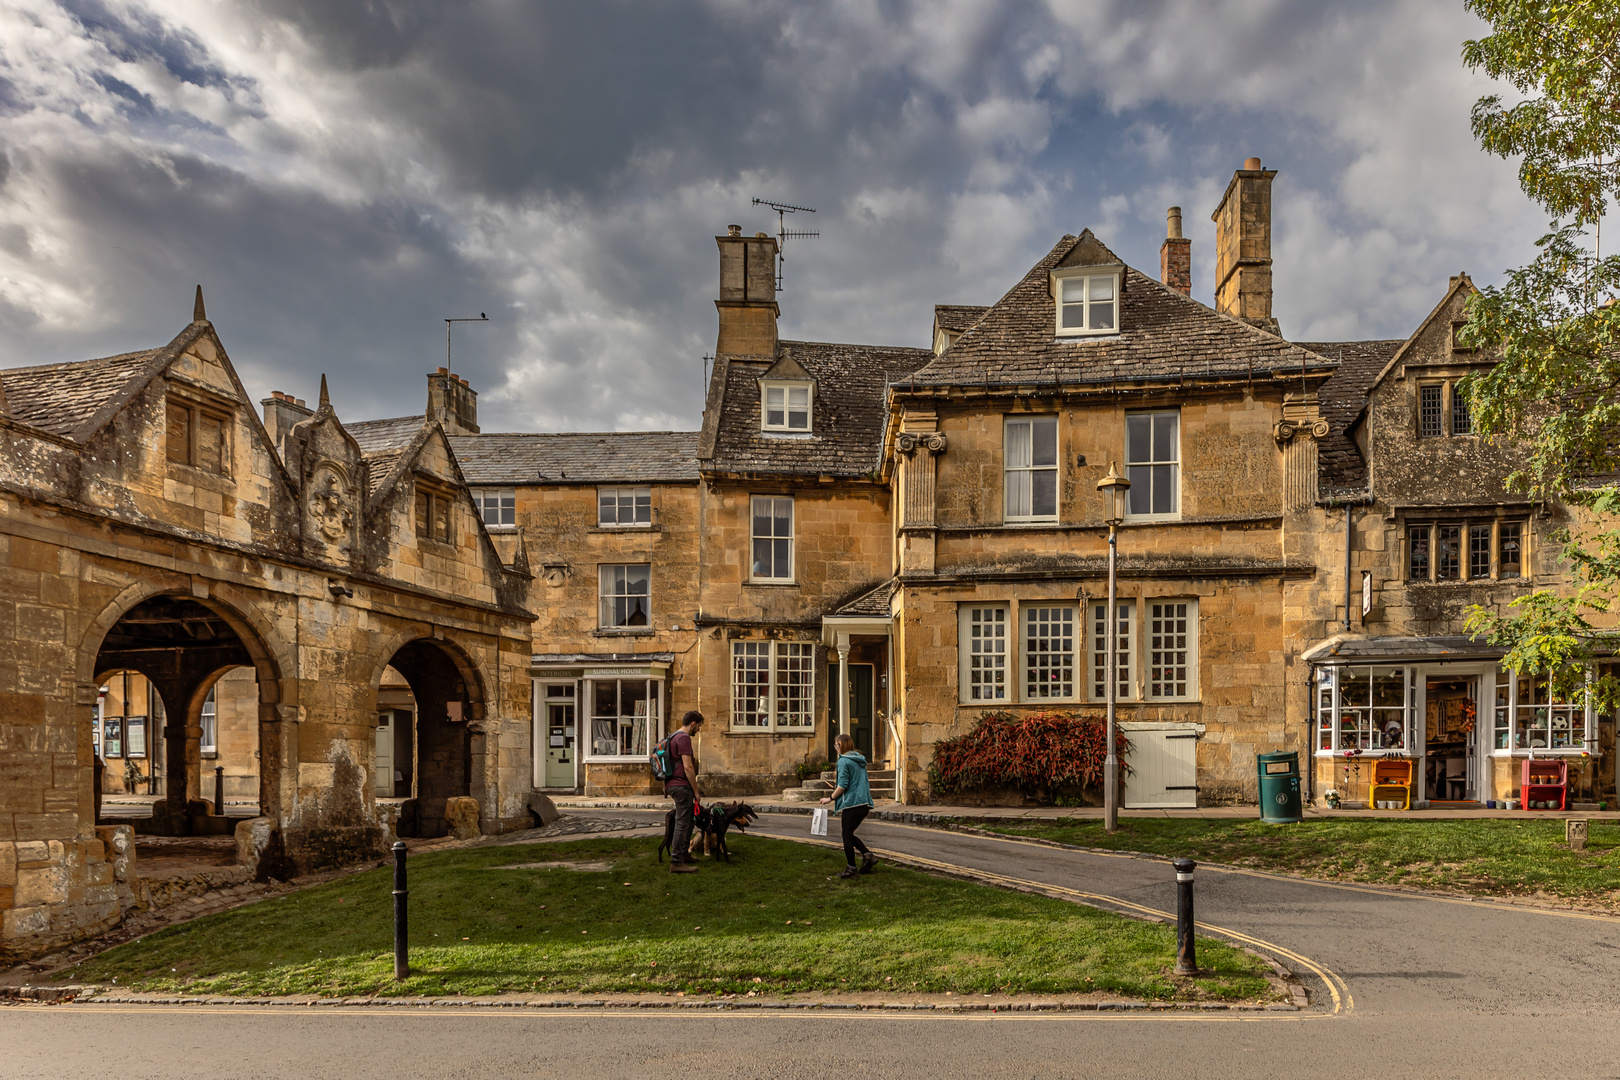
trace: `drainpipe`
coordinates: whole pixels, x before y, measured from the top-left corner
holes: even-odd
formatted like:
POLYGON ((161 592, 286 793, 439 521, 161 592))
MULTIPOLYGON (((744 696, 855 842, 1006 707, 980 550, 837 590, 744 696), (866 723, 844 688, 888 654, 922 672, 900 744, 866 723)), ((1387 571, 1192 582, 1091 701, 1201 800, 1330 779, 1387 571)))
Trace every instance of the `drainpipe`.
POLYGON ((1352 569, 1353 530, 1353 505, 1347 501, 1345 505, 1345 565, 1344 588, 1344 608, 1343 629, 1348 633, 1351 629, 1352 569))

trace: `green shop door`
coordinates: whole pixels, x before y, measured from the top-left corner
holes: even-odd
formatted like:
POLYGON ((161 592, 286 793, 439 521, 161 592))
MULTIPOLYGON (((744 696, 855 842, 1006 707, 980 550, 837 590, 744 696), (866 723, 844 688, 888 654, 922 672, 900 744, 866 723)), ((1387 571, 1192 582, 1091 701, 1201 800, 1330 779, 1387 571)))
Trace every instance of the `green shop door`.
POLYGON ((544 784, 547 788, 571 788, 575 786, 576 728, 575 686, 571 684, 550 684, 545 688, 544 711, 545 751, 544 784))
MULTIPOLYGON (((871 762, 873 754, 873 728, 875 713, 874 684, 874 664, 850 664, 846 666, 850 674, 849 713, 850 733, 854 739, 856 748, 871 762)), ((840 718, 837 706, 839 699, 839 666, 835 663, 830 666, 829 683, 829 716, 828 759, 835 762, 837 754, 833 741, 838 734, 840 718)))

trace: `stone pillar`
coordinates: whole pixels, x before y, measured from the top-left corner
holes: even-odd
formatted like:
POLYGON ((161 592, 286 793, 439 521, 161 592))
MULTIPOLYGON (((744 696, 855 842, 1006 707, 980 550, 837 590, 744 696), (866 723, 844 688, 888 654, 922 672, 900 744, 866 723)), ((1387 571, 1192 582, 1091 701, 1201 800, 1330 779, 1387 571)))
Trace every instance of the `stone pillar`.
POLYGON ((837 647, 839 678, 839 734, 849 734, 849 709, 850 689, 848 679, 848 659, 850 634, 840 632, 837 636, 837 647))
POLYGON ((926 417, 908 417, 908 425, 915 425, 897 436, 897 448, 904 459, 901 473, 900 530, 902 541, 901 563, 903 572, 933 572, 935 551, 937 458, 946 448, 946 435, 932 429, 935 420, 931 414, 926 417))
POLYGON ((1274 426, 1274 437, 1283 453, 1283 499, 1285 511, 1302 511, 1314 505, 1318 496, 1318 441, 1328 434, 1329 422, 1320 416, 1319 404, 1314 394, 1306 395, 1288 395, 1283 406, 1283 419, 1274 426))

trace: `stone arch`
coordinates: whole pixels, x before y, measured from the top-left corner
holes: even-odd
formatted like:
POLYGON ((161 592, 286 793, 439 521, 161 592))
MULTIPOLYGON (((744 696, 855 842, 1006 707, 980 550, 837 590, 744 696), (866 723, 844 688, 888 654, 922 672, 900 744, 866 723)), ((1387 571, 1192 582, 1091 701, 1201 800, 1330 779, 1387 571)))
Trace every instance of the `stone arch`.
POLYGON ((256 685, 258 777, 260 814, 279 818, 280 782, 285 757, 280 720, 284 681, 296 673, 293 661, 250 596, 228 585, 177 574, 156 574, 128 585, 90 620, 80 642, 76 674, 80 690, 77 701, 93 710, 99 678, 106 672, 128 668, 146 675, 164 700, 169 721, 163 730, 166 792, 164 804, 154 813, 159 831, 184 833, 188 827, 191 800, 202 796, 200 745, 202 703, 208 689, 224 671, 244 665, 253 668, 256 685), (170 600, 195 605, 229 629, 239 659, 220 665, 205 655, 188 655, 187 646, 179 646, 168 654, 173 659, 166 674, 159 660, 108 652, 109 638, 121 622, 142 606, 170 600))
MULTIPOLYGON (((410 760, 411 793, 400 808, 399 828, 405 833, 425 837, 443 835, 447 830, 446 799, 481 794, 485 743, 482 722, 486 715, 487 685, 480 665, 465 645, 435 629, 417 623, 391 636, 377 652, 370 680, 370 699, 374 720, 383 708, 382 681, 390 666, 408 683, 412 702, 409 733, 405 733, 398 706, 391 705, 392 761, 410 760)), ((373 770, 379 767, 379 752, 374 746, 373 770)))

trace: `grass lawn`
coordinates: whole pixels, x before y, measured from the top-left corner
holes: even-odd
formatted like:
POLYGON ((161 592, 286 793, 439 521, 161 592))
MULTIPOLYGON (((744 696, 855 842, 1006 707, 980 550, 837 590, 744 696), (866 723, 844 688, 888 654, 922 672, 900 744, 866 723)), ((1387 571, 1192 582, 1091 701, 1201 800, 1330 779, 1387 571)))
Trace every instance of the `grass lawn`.
POLYGON ((1564 841, 1563 818, 1518 821, 1503 819, 1438 820, 1310 819, 1297 824, 1275 825, 1254 820, 1121 818, 1119 832, 1107 835, 1100 820, 1062 819, 1031 826, 994 826, 995 833, 1042 838, 1091 847, 1140 851, 1330 880, 1393 884, 1494 896, 1550 896, 1617 909, 1620 905, 1620 824, 1591 822, 1587 850, 1573 853, 1564 841))
POLYGON ((399 984, 392 979, 391 868, 374 870, 165 929, 101 954, 66 976, 138 990, 211 994, 436 995, 512 992, 675 992, 783 994, 796 992, 1009 993, 1068 994, 1101 991, 1157 1000, 1256 999, 1270 994, 1260 961, 1215 941, 1200 941, 1199 961, 1209 974, 1194 980, 1173 978, 1174 927, 1127 919, 1068 902, 949 880, 889 865, 853 881, 837 880, 841 857, 787 841, 751 837, 736 842, 732 864, 704 864, 698 873, 674 878, 654 858, 655 840, 625 838, 467 849, 412 857, 410 868, 411 979, 399 984))

